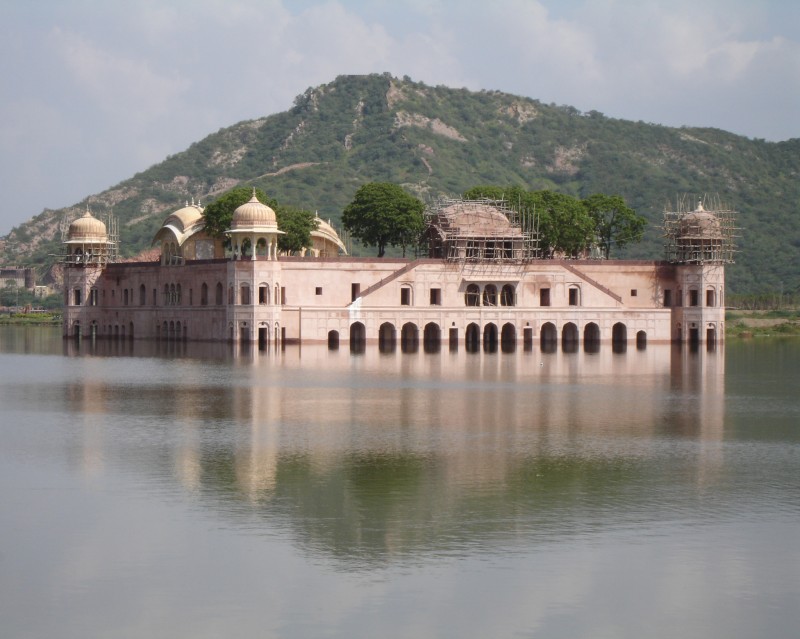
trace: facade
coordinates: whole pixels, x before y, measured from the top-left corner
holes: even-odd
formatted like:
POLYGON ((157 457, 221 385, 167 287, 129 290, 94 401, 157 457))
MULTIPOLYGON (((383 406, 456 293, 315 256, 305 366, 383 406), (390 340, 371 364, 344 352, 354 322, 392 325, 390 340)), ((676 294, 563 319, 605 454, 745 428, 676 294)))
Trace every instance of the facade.
POLYGON ((234 213, 227 252, 222 241, 203 234, 202 208, 190 204, 170 215, 153 240, 162 249, 159 262, 123 263, 106 260, 111 250, 103 223, 89 214, 73 222, 66 239, 64 337, 223 341, 278 346, 294 343, 320 343, 357 350, 372 342, 383 349, 502 348, 596 347, 605 342, 619 346, 676 341, 717 343, 724 335, 724 261, 721 250, 726 241, 714 214, 701 208, 682 214, 668 232, 675 255, 668 261, 572 259, 539 259, 535 232, 522 226, 501 203, 449 201, 429 212, 427 236, 431 257, 416 259, 348 257, 332 225, 323 223, 313 236, 313 245, 301 256, 281 256, 277 249, 278 228, 274 212, 254 197, 234 213))

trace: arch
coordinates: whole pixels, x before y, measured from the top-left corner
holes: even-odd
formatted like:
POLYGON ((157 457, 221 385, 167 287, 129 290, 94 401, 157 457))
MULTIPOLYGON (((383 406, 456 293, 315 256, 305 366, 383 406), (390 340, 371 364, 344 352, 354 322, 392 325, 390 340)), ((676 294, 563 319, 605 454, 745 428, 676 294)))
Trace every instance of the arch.
POLYGON ((143 307, 146 303, 146 288, 144 284, 141 284, 139 288, 139 305, 143 307))
POLYGON ((240 305, 250 305, 250 287, 249 283, 242 283, 240 286, 240 305))
POLYGON ((176 321, 175 326, 175 335, 176 339, 180 339, 182 335, 181 321, 176 321))
POLYGON ((234 305, 235 299, 235 290, 233 284, 230 284, 228 288, 228 305, 234 305))
POLYGON ((576 324, 569 322, 562 327, 562 349, 566 352, 573 352, 577 351, 579 340, 579 332, 576 324))
POLYGON ((599 326, 595 322, 590 322, 584 327, 583 338, 584 351, 592 353, 599 351, 600 339, 601 339, 599 326))
POLYGON ((396 348, 396 330, 394 325, 390 322, 386 322, 380 325, 378 339, 380 352, 394 352, 396 348))
MULTIPOLYGON (((175 334, 175 326, 174 321, 170 321, 168 325, 168 333, 170 337, 174 338, 175 334)), ((115 325, 115 334, 116 332, 117 327, 115 325)))
POLYGON ((201 295, 200 304, 203 306, 208 305, 208 287, 207 283, 203 282, 201 286, 201 295))
POLYGON ((708 307, 713 307, 717 306, 717 296, 715 287, 709 286, 706 290, 706 294, 705 305, 708 307))
POLYGON ((134 325, 132 321, 130 321, 129 324, 129 338, 132 340, 134 337, 134 325))
POLYGON ((424 350, 429 353, 438 352, 441 347, 441 330, 439 325, 434 322, 430 322, 424 326, 423 338, 424 350))
POLYGON ((504 284, 501 290, 500 297, 500 302, 501 306, 515 306, 516 299, 516 295, 514 286, 510 284, 504 284))
POLYGON ((465 294, 465 306, 480 306, 480 290, 477 284, 468 284, 465 294))
POLYGON ((252 243, 250 238, 245 237, 242 241, 240 247, 240 254, 242 258, 247 257, 252 257, 252 243))
POLYGON ((637 349, 642 350, 646 348, 647 342, 647 333, 643 330, 641 330, 636 333, 636 345, 637 349))
POLYGON ((259 305, 268 305, 270 302, 270 285, 265 282, 260 282, 258 288, 258 301, 259 305))
POLYGON ((176 285, 175 302, 178 305, 182 304, 181 303, 182 293, 181 284, 179 283, 176 285))
POLYGON ((555 352, 558 340, 558 332, 555 325, 551 322, 547 322, 540 328, 540 346, 543 352, 555 352))
POLYGON ((328 350, 337 350, 339 347, 339 332, 335 330, 330 330, 328 333, 327 338, 328 350))
POLYGON ((501 331, 501 336, 500 340, 501 344, 501 350, 506 353, 513 352, 516 348, 516 341, 517 339, 515 326, 511 322, 503 324, 501 331))
POLYGON ((356 353, 360 353, 365 350, 366 340, 366 332, 365 325, 360 322, 354 322, 350 327, 349 331, 350 333, 350 351, 356 353))
POLYGON ((267 257, 267 240, 263 237, 259 237, 256 243, 256 257, 267 257))
POLYGON ((484 326, 483 335, 483 347, 485 352, 494 352, 497 350, 498 340, 498 330, 496 324, 489 322, 484 326))
POLYGON ((170 305, 170 292, 169 285, 165 283, 164 288, 164 305, 170 305))
POLYGON ((219 306, 223 305, 223 292, 224 290, 223 285, 220 281, 216 284, 215 299, 215 305, 219 306))
POLYGON ((475 353, 479 350, 481 340, 480 329, 477 323, 472 322, 466 327, 465 334, 465 344, 467 352, 475 353))
POLYGON ((419 339, 419 330, 416 324, 412 322, 408 322, 402 326, 401 333, 401 350, 406 353, 412 353, 418 351, 419 339))
POLYGON ((627 328, 625 324, 621 322, 613 324, 612 331, 612 347, 615 352, 624 352, 627 347, 627 328))
POLYGON ((487 284, 484 288, 482 299, 483 306, 497 306, 497 287, 493 284, 487 284))
POLYGON ((716 346, 717 337, 716 324, 708 324, 706 331, 706 340, 707 350, 714 350, 716 346))
POLYGON ((162 333, 164 338, 168 339, 170 335, 169 334, 169 326, 167 321, 165 320, 163 323, 163 331, 162 333))

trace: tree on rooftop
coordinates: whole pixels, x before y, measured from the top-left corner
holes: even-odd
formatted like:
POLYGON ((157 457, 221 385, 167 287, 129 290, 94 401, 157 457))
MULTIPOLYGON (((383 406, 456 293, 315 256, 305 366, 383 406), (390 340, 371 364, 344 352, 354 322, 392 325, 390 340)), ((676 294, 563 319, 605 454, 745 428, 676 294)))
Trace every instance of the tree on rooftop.
POLYGON ((386 246, 399 246, 405 248, 419 237, 424 227, 423 215, 424 205, 420 200, 410 195, 396 184, 372 182, 364 185, 358 189, 352 202, 345 207, 342 217, 342 224, 354 238, 359 240, 366 246, 375 246, 378 250, 378 257, 384 257, 386 246))
POLYGON ((628 244, 641 241, 647 221, 627 205, 622 197, 617 195, 594 194, 582 201, 588 213, 594 221, 597 240, 605 258, 609 258, 612 244, 619 248, 628 244))

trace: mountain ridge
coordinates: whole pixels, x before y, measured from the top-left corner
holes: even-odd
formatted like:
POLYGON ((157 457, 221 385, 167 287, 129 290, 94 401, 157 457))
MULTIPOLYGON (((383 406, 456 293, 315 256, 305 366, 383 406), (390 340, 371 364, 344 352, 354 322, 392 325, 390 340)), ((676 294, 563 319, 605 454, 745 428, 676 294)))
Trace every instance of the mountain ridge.
POLYGON ((280 202, 312 210, 336 222, 360 185, 371 180, 395 182, 425 200, 456 194, 478 184, 521 185, 528 189, 548 188, 580 197, 599 192, 622 195, 649 223, 644 242, 617 256, 661 259, 661 215, 664 208, 682 194, 718 193, 726 204, 739 211, 740 253, 728 272, 729 288, 738 293, 797 288, 800 259, 800 138, 777 143, 754 140, 713 128, 676 128, 610 118, 596 111, 585 112, 499 91, 472 91, 424 84, 386 74, 338 77, 333 82, 308 89, 285 111, 225 127, 134 176, 71 207, 45 211, 7 234, 2 251, 6 263, 28 263, 46 270, 58 248, 63 217, 81 213, 88 207, 96 214, 112 213, 118 218, 122 255, 130 255, 148 246, 163 218, 189 198, 206 203, 236 184, 259 186, 280 202))

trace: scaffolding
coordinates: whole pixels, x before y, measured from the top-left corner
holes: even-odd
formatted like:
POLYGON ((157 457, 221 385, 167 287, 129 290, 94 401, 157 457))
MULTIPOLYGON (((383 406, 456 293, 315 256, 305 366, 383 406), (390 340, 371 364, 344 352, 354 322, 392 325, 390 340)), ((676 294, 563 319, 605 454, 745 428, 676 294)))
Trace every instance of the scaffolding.
POLYGON ((665 207, 663 233, 665 240, 665 252, 667 260, 674 263, 693 264, 716 264, 733 263, 736 250, 735 239, 739 230, 735 225, 736 212, 722 204, 718 195, 705 195, 699 198, 686 194, 677 197, 675 207, 665 207))
POLYGON ((70 230, 73 224, 82 218, 72 218, 67 213, 63 216, 59 225, 61 236, 61 251, 56 257, 58 262, 65 265, 78 266, 104 266, 117 261, 119 257, 119 241, 118 220, 112 213, 108 213, 95 219, 104 225, 105 231, 87 235, 81 234, 77 237, 70 237, 70 230))
POLYGON ((425 216, 426 227, 425 236, 428 242, 429 256, 433 258, 442 258, 451 262, 518 263, 528 261, 539 257, 539 237, 535 213, 520 212, 508 206, 507 202, 488 199, 468 200, 443 198, 426 209, 425 216))

